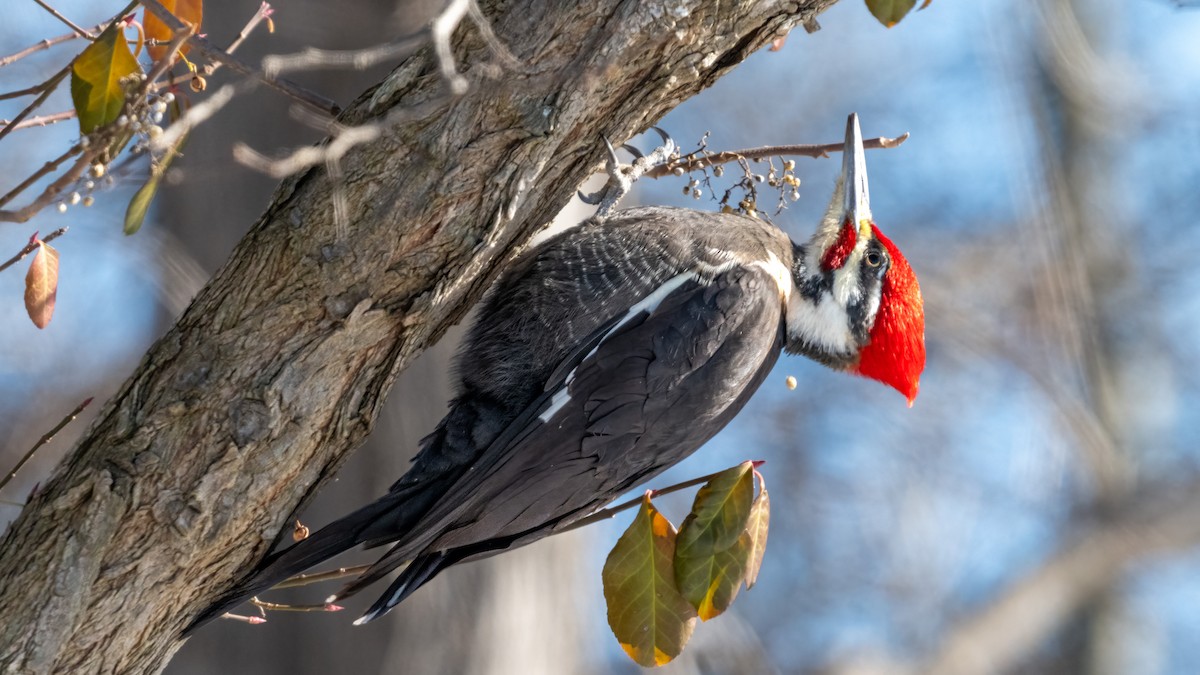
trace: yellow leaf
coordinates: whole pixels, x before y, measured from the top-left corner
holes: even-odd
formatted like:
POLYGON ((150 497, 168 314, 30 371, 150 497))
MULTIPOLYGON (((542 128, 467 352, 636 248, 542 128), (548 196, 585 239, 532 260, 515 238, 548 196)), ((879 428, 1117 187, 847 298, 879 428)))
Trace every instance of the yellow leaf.
POLYGON ((120 30, 113 25, 107 29, 77 57, 72 66, 71 93, 82 133, 87 134, 117 119, 124 104, 126 89, 121 80, 134 73, 140 73, 141 69, 129 48, 120 30))
POLYGON ((745 534, 750 537, 750 549, 748 553, 745 578, 745 583, 747 590, 753 587, 757 580, 764 556, 770 517, 769 495, 762 475, 755 470, 755 475, 759 480, 760 492, 753 502, 745 534))
POLYGON ((751 462, 745 462, 716 475, 698 491, 691 511, 680 528, 674 560, 675 583, 681 594, 697 612, 700 618, 706 621, 723 613, 734 601, 745 578, 751 547, 751 540, 746 530, 752 507, 755 471, 751 462))
POLYGON ((34 324, 40 329, 44 329, 50 321, 55 307, 58 280, 59 262, 58 252, 48 244, 38 241, 38 250, 33 259, 26 276, 26 285, 24 299, 27 312, 34 324))
POLYGON ((675 528, 653 505, 647 496, 633 522, 619 539, 607 558, 602 571, 603 588, 608 610, 609 625, 624 651, 638 664, 649 667, 665 664, 680 654, 691 635, 696 617, 692 607, 679 594, 675 587, 673 569, 676 535, 675 528))
MULTIPOLYGON (((147 39, 159 41, 164 44, 148 46, 149 55, 156 61, 162 58, 166 51, 166 43, 170 42, 174 35, 173 31, 164 23, 147 10, 144 16, 144 26, 147 39)), ((160 0, 161 4, 169 11, 183 22, 195 26, 198 33, 203 17, 203 0, 160 0)), ((186 55, 190 47, 185 43, 179 51, 186 55)))

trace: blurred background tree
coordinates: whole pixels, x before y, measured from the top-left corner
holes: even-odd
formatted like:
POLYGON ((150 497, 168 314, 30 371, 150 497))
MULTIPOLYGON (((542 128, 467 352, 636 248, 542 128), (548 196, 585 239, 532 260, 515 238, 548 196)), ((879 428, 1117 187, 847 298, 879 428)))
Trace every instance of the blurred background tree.
MULTIPOLYGON (((660 122, 685 146, 711 129, 714 149, 837 140, 846 112, 858 111, 867 136, 913 133, 903 148, 869 154, 875 216, 905 251, 921 278, 928 314, 929 365, 914 409, 882 387, 833 375, 801 359, 787 359, 729 430, 659 481, 664 485, 752 458, 764 458, 776 517, 760 583, 726 614, 698 633, 680 659, 663 670, 674 673, 988 673, 1185 674, 1199 672, 1200 528, 1193 416, 1198 402, 1196 277, 1186 263, 1199 232, 1189 221, 1200 208, 1200 86, 1199 13, 1157 0, 1070 0, 942 2, 885 31, 858 2, 840 2, 821 17, 823 31, 793 34, 778 52, 761 52, 660 122), (787 374, 805 384, 794 393, 782 386, 787 374)), ((260 93, 239 99, 192 138, 140 235, 125 239, 117 224, 133 181, 87 212, 43 213, 29 228, 0 227, 0 251, 19 250, 33 229, 73 225, 58 249, 79 263, 64 268, 59 310, 51 329, 38 335, 20 308, 20 274, 0 275, 0 465, 8 466, 66 411, 86 395, 106 399, 227 255, 266 202, 275 181, 230 162, 232 143, 251 138, 259 150, 312 142, 317 134, 286 119, 287 102, 260 93)), ((166 672, 589 673, 634 671, 607 632, 598 576, 603 557, 628 517, 447 572, 381 622, 353 629, 344 615, 274 614, 266 627, 218 621, 188 642, 166 672)), ((315 527, 377 496, 403 471, 418 439, 442 417, 453 333, 403 373, 370 439, 301 518, 315 527)), ((280 5, 281 31, 246 46, 246 54, 371 45, 403 31, 394 1, 295 2, 280 5)), ((805 238, 823 210, 838 162, 798 159, 801 200, 774 219, 796 238, 805 238)), ((52 18, 31 3, 9 8, 0 54, 60 31, 52 18)), ((61 126, 14 135, 0 164, 13 177, 40 159, 44 144, 65 142, 75 131, 61 126)), ((87 425, 76 422, 0 495, 20 503, 87 425)), ((343 102, 387 72, 387 64, 373 70, 305 74, 304 83, 343 102)), ((630 201, 712 208, 711 201, 679 196, 683 178, 643 182, 630 201)), ((232 35, 245 20, 245 7, 206 7, 206 31, 232 35)), ((51 59, 26 59, 12 77, 36 82, 57 67, 51 59)), ((94 24, 106 10, 63 1, 59 8, 94 24)), ((0 523, 16 517, 18 506, 2 504, 0 523)), ((682 514, 687 495, 661 504, 682 514)))

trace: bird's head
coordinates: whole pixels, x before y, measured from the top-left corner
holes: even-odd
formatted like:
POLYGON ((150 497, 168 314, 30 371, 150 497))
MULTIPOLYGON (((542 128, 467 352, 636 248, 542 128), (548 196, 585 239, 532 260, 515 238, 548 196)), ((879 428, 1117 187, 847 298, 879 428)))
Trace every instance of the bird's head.
POLYGON ((863 375, 895 388, 908 399, 910 407, 918 392, 919 378, 925 363, 923 304, 917 278, 902 253, 877 227, 870 212, 864 150, 857 115, 851 114, 847 127, 843 167, 830 206, 815 234, 806 244, 796 245, 793 273, 796 290, 789 299, 787 313, 787 351, 804 354, 832 367, 863 375))

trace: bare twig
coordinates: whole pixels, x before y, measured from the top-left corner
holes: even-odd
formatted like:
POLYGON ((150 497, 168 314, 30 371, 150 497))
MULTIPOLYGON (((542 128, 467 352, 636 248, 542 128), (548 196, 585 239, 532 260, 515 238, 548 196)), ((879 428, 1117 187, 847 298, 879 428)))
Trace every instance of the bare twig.
POLYGON ((495 34, 489 22, 479 6, 477 0, 469 0, 468 13, 494 57, 506 68, 519 71, 524 70, 523 64, 511 53, 507 47, 495 34))
POLYGON ((255 597, 250 600, 250 603, 263 610, 272 611, 303 612, 334 612, 343 610, 344 608, 335 604, 328 603, 305 605, 294 605, 275 603, 262 601, 255 597))
POLYGON ((273 16, 274 10, 268 2, 261 2, 259 8, 247 23, 240 31, 232 43, 225 49, 225 53, 230 54, 235 52, 261 22, 273 16))
POLYGON ((247 80, 238 84, 225 84, 201 103, 193 106, 182 116, 173 123, 159 136, 150 140, 150 149, 154 152, 159 152, 173 146, 181 138, 198 125, 211 117, 233 99, 236 94, 253 88, 258 82, 251 80, 247 80))
MULTIPOLYGON (((630 499, 615 506, 603 509, 573 523, 560 532, 572 531, 613 517, 620 512, 633 508, 641 504, 646 495, 642 494, 630 499)), ((651 498, 673 493, 687 488, 706 483, 728 469, 726 469, 663 488, 647 491, 651 498)), ((761 466, 764 462, 760 460, 753 461, 755 467, 761 466)))
MULTIPOLYGON (((844 142, 819 145, 793 145, 771 146, 735 151, 726 151, 693 158, 685 157, 679 160, 661 164, 647 171, 643 176, 651 178, 659 178, 672 175, 676 169, 689 172, 707 167, 743 160, 752 160, 778 156, 805 156, 815 158, 828 157, 830 152, 840 152, 844 150, 844 142)), ((863 140, 864 149, 891 149, 899 146, 910 137, 907 132, 896 138, 881 137, 863 140)))
POLYGON ((38 96, 6 125, 0 131, 0 141, 9 134, 19 124, 35 110, 42 105, 49 96, 69 73, 74 60, 39 86, 43 88, 38 96))
POLYGON ((271 78, 286 72, 326 68, 352 68, 358 70, 364 69, 384 61, 401 58, 414 51, 425 42, 426 32, 422 31, 384 44, 356 50, 327 50, 310 47, 296 53, 271 55, 264 57, 262 62, 264 73, 271 78))
POLYGON ((226 613, 221 616, 220 619, 225 619, 243 622, 253 625, 258 625, 268 622, 264 617, 256 616, 248 616, 230 613, 226 613))
POLYGON ((0 125, 11 126, 13 130, 18 130, 35 127, 43 127, 63 121, 75 118, 77 113, 73 110, 68 110, 55 113, 35 117, 18 122, 11 120, 0 120, 0 125))
POLYGON ((85 152, 77 143, 57 158, 46 163, 37 171, 0 198, 0 206, 6 204, 38 180, 51 172, 70 157, 83 153, 67 172, 45 188, 39 197, 21 209, 13 210, 0 210, 0 222, 25 222, 55 199, 60 192, 80 177, 89 166, 99 150, 85 152))
MULTIPOLYGON (((77 39, 81 37, 78 33, 72 32, 41 40, 34 44, 20 51, 5 57, 0 57, 0 67, 6 66, 30 55, 50 48, 59 44, 77 39)), ((106 24, 100 24, 91 29, 96 33, 101 32, 106 26, 106 24)))
POLYGON ((452 35, 467 10, 471 0, 451 0, 445 8, 430 24, 430 35, 439 68, 450 92, 454 95, 460 95, 466 92, 468 85, 466 79, 457 72, 450 41, 452 35))
POLYGON ((33 0, 60 21, 69 27, 80 37, 90 40, 94 40, 95 36, 73 22, 43 0, 33 0))
POLYGON ((44 100, 45 96, 56 88, 63 78, 70 73, 71 63, 46 80, 38 84, 20 90, 16 90, 0 94, 0 100, 7 100, 24 96, 36 94, 41 94, 40 100, 44 100))
MULTIPOLYGON (((271 78, 216 46, 200 35, 192 35, 188 41, 190 45, 195 47, 213 61, 226 66, 242 74, 258 78, 263 82, 305 105, 332 116, 336 116, 342 110, 335 102, 288 80, 280 78, 271 78)), ((156 0, 139 0, 142 5, 176 33, 185 28, 185 24, 156 0)))
POLYGON ((269 158, 243 143, 236 143, 233 149, 234 159, 243 165, 276 178, 282 178, 319 164, 327 164, 338 161, 353 147, 376 140, 388 126, 424 115, 443 103, 443 99, 435 99, 424 104, 409 108, 398 107, 391 110, 381 121, 354 126, 334 125, 329 131, 331 138, 323 145, 299 148, 287 156, 276 160, 269 158))
POLYGON ((274 586, 272 590, 295 587, 299 587, 332 580, 336 580, 351 577, 356 577, 367 571, 372 565, 362 565, 350 567, 344 567, 322 572, 295 575, 274 586))
MULTIPOLYGON (((0 272, 19 262, 30 253, 37 249, 37 241, 35 232, 35 236, 31 238, 30 242, 15 255, 3 263, 0 263, 0 272)), ((47 243, 63 235, 68 231, 69 227, 64 227, 52 232, 39 241, 47 243)))
POLYGON ((25 454, 11 471, 0 480, 0 489, 6 486, 16 475, 19 471, 34 455, 38 450, 51 440, 60 431, 73 420, 92 402, 93 398, 89 397, 80 404, 54 427, 40 438, 30 450, 25 454))

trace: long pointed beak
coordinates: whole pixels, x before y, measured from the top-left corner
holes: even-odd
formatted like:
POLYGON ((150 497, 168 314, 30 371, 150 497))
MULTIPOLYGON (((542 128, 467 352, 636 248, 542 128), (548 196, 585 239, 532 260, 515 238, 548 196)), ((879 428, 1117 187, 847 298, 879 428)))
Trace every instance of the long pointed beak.
POLYGON ((857 114, 852 112, 848 119, 845 140, 842 174, 844 188, 845 210, 848 219, 857 226, 859 237, 871 237, 871 225, 872 219, 869 202, 869 191, 862 135, 857 114))

